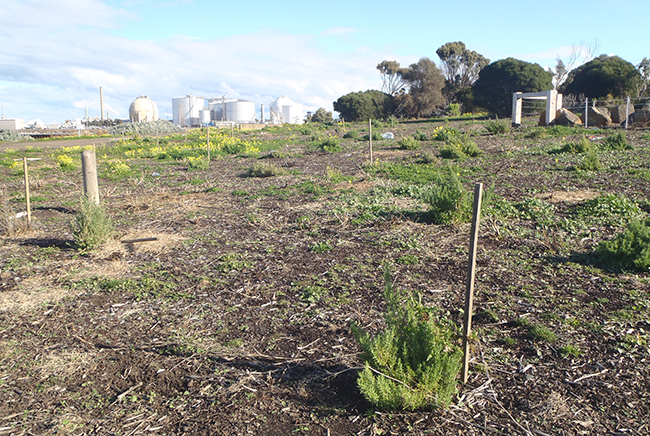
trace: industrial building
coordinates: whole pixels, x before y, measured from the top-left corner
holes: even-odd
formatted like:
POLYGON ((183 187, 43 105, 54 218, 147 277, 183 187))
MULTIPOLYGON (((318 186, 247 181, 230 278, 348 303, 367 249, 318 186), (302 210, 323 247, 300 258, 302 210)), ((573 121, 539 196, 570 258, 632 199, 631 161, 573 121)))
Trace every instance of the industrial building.
POLYGON ((159 119, 159 115, 157 106, 148 96, 144 95, 139 97, 130 104, 129 111, 129 117, 131 122, 143 122, 156 121, 159 119))
POLYGON ((25 122, 21 119, 12 119, 6 118, 2 117, 4 118, 0 118, 0 130, 13 130, 11 131, 19 130, 25 128, 25 122))
POLYGON ((191 95, 186 96, 172 99, 173 124, 183 127, 188 127, 225 122, 239 124, 249 124, 269 122, 273 124, 280 124, 285 123, 298 124, 303 122, 303 110, 301 105, 294 102, 285 96, 278 98, 270 104, 270 120, 264 120, 264 105, 261 105, 259 119, 256 119, 256 110, 254 102, 224 97, 208 99, 191 95))

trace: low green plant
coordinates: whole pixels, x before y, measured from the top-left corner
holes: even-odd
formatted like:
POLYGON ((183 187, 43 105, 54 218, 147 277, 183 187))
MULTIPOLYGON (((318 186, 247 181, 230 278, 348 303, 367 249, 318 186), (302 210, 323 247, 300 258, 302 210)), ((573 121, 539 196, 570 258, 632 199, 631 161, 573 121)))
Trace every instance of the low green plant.
POLYGON ((594 150, 593 144, 583 135, 580 140, 576 141, 570 141, 564 144, 564 145, 559 151, 559 153, 571 153, 578 154, 587 153, 594 150))
POLYGON ((360 137, 359 132, 355 130, 350 130, 343 135, 343 138, 347 139, 351 139, 358 140, 360 137))
POLYGON ((460 116, 461 114, 461 105, 458 103, 450 103, 446 111, 447 116, 460 116))
POLYGON ((57 163, 59 167, 62 171, 70 171, 75 169, 76 167, 73 158, 68 155, 62 154, 57 156, 57 163))
POLYGON ((420 148, 420 144, 418 140, 412 137, 404 137, 398 141, 398 146, 399 144, 400 149, 409 150, 416 150, 420 148))
POLYGON ((627 142, 626 134, 620 131, 605 138, 602 143, 602 147, 606 149, 613 150, 628 150, 633 149, 633 146, 627 142))
POLYGON ((188 156, 187 159, 188 170, 192 171, 193 170, 205 170, 209 169, 210 162, 206 158, 202 157, 188 156))
POLYGON ((433 140, 438 141, 448 142, 459 135, 459 132, 455 128, 444 126, 438 126, 434 131, 432 137, 433 140))
POLYGON ((619 270, 634 270, 646 272, 650 271, 650 218, 646 218, 645 221, 633 221, 628 224, 627 229, 610 240, 601 242, 596 249, 596 254, 601 264, 605 266, 619 270))
POLYGON ((484 125, 484 128, 490 133, 494 135, 500 135, 505 134, 510 132, 511 127, 506 120, 501 121, 497 119, 495 120, 487 120, 484 125))
POLYGON ((464 187, 460 180, 459 176, 454 167, 448 166, 440 170, 436 180, 424 190, 420 194, 421 200, 431 206, 430 212, 434 222, 438 224, 447 224, 465 222, 471 218, 472 202, 471 197, 464 187))
POLYGON ((467 134, 460 134, 447 140, 444 146, 440 147, 440 156, 447 159, 461 159, 469 157, 479 157, 482 153, 475 142, 467 134))
POLYGON ((287 174, 286 170, 272 163, 262 162, 255 162, 253 166, 249 168, 246 174, 249 177, 256 177, 263 178, 270 177, 279 176, 287 174))
POLYGON ((640 219, 643 215, 643 212, 637 203, 622 195, 610 194, 606 194, 587 200, 583 203, 576 206, 574 212, 577 216, 583 219, 588 220, 593 224, 597 224, 615 226, 626 226, 629 222, 640 219))
POLYGON ((89 250, 99 247, 108 241, 112 235, 113 231, 113 224, 104 207, 83 196, 80 201, 79 205, 79 209, 70 225, 75 247, 80 250, 89 250))
POLYGON ((339 142, 338 138, 334 137, 328 137, 321 140, 316 144, 317 148, 325 152, 332 153, 336 152, 340 152, 342 149, 339 142))
POLYGON ((413 134, 413 138, 418 141, 425 141, 428 139, 426 134, 417 130, 416 129, 416 133, 413 134))
MULTIPOLYGON (((372 134, 372 140, 375 141, 379 141, 384 139, 380 132, 376 132, 378 131, 373 131, 372 134)), ((369 134, 365 134, 362 139, 365 141, 369 141, 370 140, 370 136, 369 134)))
POLYGON ((373 337, 355 323, 351 325, 352 333, 360 345, 365 366, 357 381, 362 393, 372 404, 383 410, 414 410, 443 408, 450 403, 457 388, 456 378, 461 367, 462 353, 457 343, 459 332, 455 325, 422 304, 419 296, 411 292, 393 289, 390 270, 386 268, 384 276, 385 288, 384 296, 387 307, 384 317, 387 328, 373 337))
POLYGON ((602 170, 602 165, 598 154, 594 149, 587 151, 585 155, 582 160, 576 167, 577 168, 584 171, 591 171, 596 172, 602 170))

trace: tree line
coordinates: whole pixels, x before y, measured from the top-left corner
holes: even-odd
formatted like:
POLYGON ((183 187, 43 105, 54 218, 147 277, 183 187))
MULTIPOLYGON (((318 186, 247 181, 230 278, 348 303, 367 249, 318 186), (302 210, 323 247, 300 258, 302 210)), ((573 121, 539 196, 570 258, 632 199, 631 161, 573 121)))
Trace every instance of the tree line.
POLYGON ((382 89, 348 93, 334 102, 334 108, 345 121, 362 121, 370 119, 385 119, 391 116, 403 118, 423 118, 445 113, 451 109, 457 112, 487 112, 504 117, 510 116, 513 92, 536 92, 556 89, 566 95, 590 99, 636 97, 650 97, 650 59, 645 58, 636 66, 617 56, 590 56, 587 62, 575 67, 577 57, 572 54, 566 65, 559 57, 554 71, 546 70, 539 65, 512 58, 491 61, 475 51, 469 50, 462 41, 446 43, 435 51, 439 58, 439 64, 426 57, 407 67, 402 67, 399 62, 385 60, 376 65, 382 80, 382 89))

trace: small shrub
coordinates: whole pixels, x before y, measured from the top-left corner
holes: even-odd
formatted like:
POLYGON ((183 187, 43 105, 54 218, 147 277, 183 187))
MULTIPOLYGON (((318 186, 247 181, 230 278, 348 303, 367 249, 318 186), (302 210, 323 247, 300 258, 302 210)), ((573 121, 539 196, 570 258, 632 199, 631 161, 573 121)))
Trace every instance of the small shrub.
POLYGON ((398 142, 400 149, 409 150, 416 150, 420 148, 420 144, 418 140, 412 137, 405 137, 398 141, 398 142))
POLYGON ((562 347, 558 350, 562 356, 575 358, 579 358, 582 354, 582 351, 577 347, 570 344, 567 345, 562 347))
POLYGON ((551 343, 557 341, 557 335, 551 330, 547 327, 542 325, 537 324, 533 324, 528 327, 528 331, 527 335, 531 340, 539 342, 546 342, 551 343))
POLYGON ((347 139, 351 139, 358 140, 360 137, 359 132, 355 130, 350 130, 343 135, 343 138, 347 139))
POLYGON ((84 196, 80 201, 80 205, 74 220, 70 224, 71 231, 76 248, 80 250, 89 250, 100 246, 107 242, 113 232, 113 226, 112 221, 101 204, 97 204, 93 201, 84 196))
MULTIPOLYGON (((372 140, 375 141, 379 141, 384 139, 381 133, 377 132, 378 131, 373 131, 372 134, 372 140)), ((369 141, 370 139, 370 135, 366 134, 363 138, 364 141, 369 141)))
POLYGON ((340 152, 342 149, 339 142, 338 138, 334 137, 329 137, 324 139, 317 143, 317 148, 325 152, 332 153, 336 152, 340 152))
POLYGON ((610 194, 606 194, 595 198, 587 200, 575 208, 575 212, 577 216, 588 220, 593 224, 598 224, 616 226, 626 226, 629 222, 640 219, 643 215, 643 212, 637 203, 621 195, 610 194))
POLYGON ((413 134, 413 138, 418 141, 425 141, 428 139, 426 134, 421 132, 418 130, 417 129, 415 134, 413 134))
POLYGON ((132 175, 132 169, 125 163, 119 160, 116 161, 108 162, 108 168, 105 174, 106 177, 112 180, 122 180, 127 178, 132 175))
POLYGON ((331 251, 333 248, 331 244, 327 241, 324 241, 316 243, 311 247, 311 251, 312 251, 316 253, 322 253, 327 251, 331 251))
POLYGON ((614 150, 629 150, 633 149, 633 146, 627 142, 626 136, 624 132, 618 132, 605 138, 602 143, 603 148, 614 150))
POLYGON ((602 265, 619 270, 634 270, 646 272, 650 271, 650 217, 643 221, 631 221, 624 232, 618 234, 611 240, 601 242, 595 251, 602 265))
POLYGON ((594 150, 594 148, 591 142, 583 135, 579 141, 575 142, 568 142, 564 145, 562 149, 559 150, 560 153, 572 153, 579 154, 586 153, 594 150))
POLYGON ((210 162, 206 158, 200 157, 188 156, 187 159, 188 170, 205 170, 209 169, 210 162))
POLYGON ((455 169, 451 167, 447 167, 439 172, 436 180, 425 190, 420 193, 421 200, 431 206, 431 215, 434 222, 438 224, 448 224, 467 221, 471 218, 472 202, 471 197, 465 189, 462 184, 455 169))
POLYGON ((577 168, 586 171, 601 171, 602 167, 598 153, 593 150, 589 150, 585 155, 583 159, 577 166, 577 168))
POLYGON ((390 271, 387 267, 384 275, 385 285, 384 297, 388 306, 385 315, 386 329, 373 338, 365 331, 353 323, 351 329, 363 352, 361 356, 365 363, 365 368, 360 374, 357 382, 364 396, 378 408, 386 410, 412 410, 442 408, 449 404, 456 390, 456 379, 461 367, 462 353, 456 343, 459 331, 454 324, 443 318, 436 319, 435 313, 424 307, 417 296, 410 292, 401 292, 392 288, 390 271))
POLYGON ((67 155, 57 155, 57 163, 59 167, 62 171, 70 171, 75 169, 75 166, 73 158, 67 155))
POLYGON ((440 156, 447 159, 461 159, 469 157, 479 157, 482 153, 475 142, 467 135, 460 134, 447 140, 445 145, 440 148, 440 156))
POLYGON ((384 127, 384 123, 383 122, 379 120, 374 120, 374 118, 371 122, 372 127, 375 128, 382 128, 384 127))
POLYGON ((459 136, 459 132, 455 129, 450 127, 444 126, 440 126, 435 129, 432 136, 432 140, 439 141, 448 142, 459 136))
POLYGON ((494 135, 500 135, 505 134, 510 132, 510 126, 507 121, 501 121, 497 120, 489 120, 485 122, 484 128, 490 133, 494 135))
POLYGON ((462 106, 458 103, 451 103, 448 107, 445 113, 449 116, 460 116, 461 114, 461 110, 460 106, 462 106))
POLYGON ((246 175, 249 177, 257 177, 262 178, 278 176, 284 175, 288 172, 283 169, 272 163, 261 162, 257 162, 250 168, 249 168, 246 175))

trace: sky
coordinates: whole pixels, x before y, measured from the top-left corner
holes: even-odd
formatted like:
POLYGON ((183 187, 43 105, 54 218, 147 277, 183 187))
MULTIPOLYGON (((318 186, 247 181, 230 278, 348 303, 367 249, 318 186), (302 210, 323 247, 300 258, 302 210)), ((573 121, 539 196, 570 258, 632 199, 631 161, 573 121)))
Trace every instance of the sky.
POLYGON ((405 67, 425 56, 439 64, 436 49, 448 42, 460 41, 492 61, 511 57, 553 68, 559 55, 566 62, 573 51, 598 47, 598 54, 617 55, 636 65, 650 55, 650 40, 642 20, 650 15, 650 2, 635 0, 576 2, 514 0, 478 1, 474 0, 352 1, 331 0, 327 2, 287 0, 243 1, 195 0, 1 0, 0 13, 0 116, 52 123, 100 114, 99 86, 103 89, 104 105, 111 118, 127 119, 129 106, 138 96, 147 95, 157 104, 161 118, 172 119, 172 98, 190 94, 207 98, 224 96, 252 101, 267 106, 277 97, 286 96, 303 105, 304 111, 332 110, 332 103, 346 93, 381 88, 381 79, 376 67, 382 60, 395 60, 405 67))

